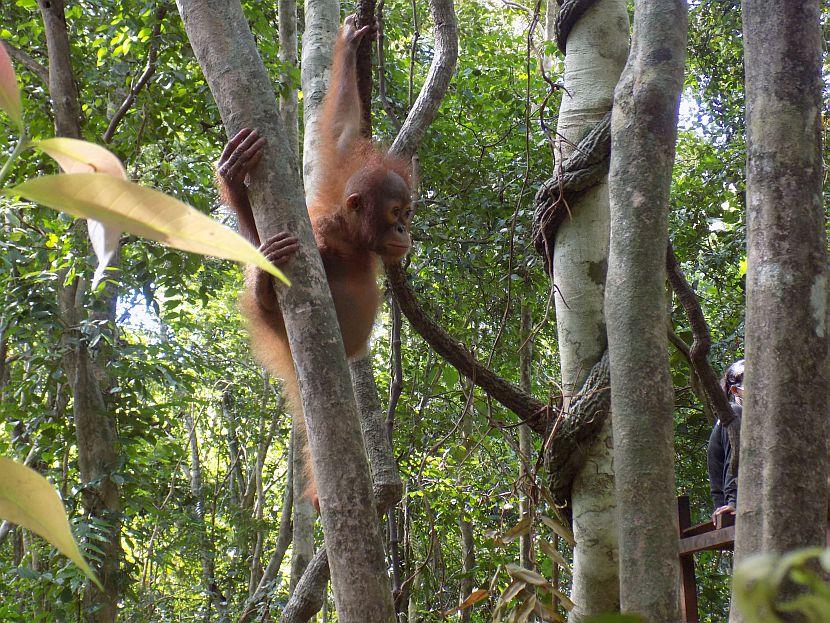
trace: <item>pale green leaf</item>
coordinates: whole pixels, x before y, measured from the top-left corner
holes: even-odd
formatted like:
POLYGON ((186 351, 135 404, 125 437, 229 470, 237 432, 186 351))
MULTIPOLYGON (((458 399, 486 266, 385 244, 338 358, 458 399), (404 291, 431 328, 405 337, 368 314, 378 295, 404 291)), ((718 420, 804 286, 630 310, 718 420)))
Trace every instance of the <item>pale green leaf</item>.
POLYGON ((119 158, 105 148, 95 144, 81 140, 69 138, 52 138, 39 141, 33 141, 30 146, 47 154, 58 162, 64 172, 73 174, 80 173, 105 173, 123 179, 127 179, 126 171, 119 158))
POLYGON ((255 248, 238 234, 191 207, 163 193, 101 173, 80 173, 37 177, 4 192, 9 195, 19 196, 77 217, 95 219, 110 227, 161 242, 165 245, 186 251, 238 261, 259 267, 290 285, 286 277, 255 248))
POLYGON ((0 518, 19 525, 43 537, 74 563, 101 588, 100 583, 91 569, 83 558, 72 535, 63 504, 52 485, 42 476, 33 470, 6 457, 0 457, 0 518))

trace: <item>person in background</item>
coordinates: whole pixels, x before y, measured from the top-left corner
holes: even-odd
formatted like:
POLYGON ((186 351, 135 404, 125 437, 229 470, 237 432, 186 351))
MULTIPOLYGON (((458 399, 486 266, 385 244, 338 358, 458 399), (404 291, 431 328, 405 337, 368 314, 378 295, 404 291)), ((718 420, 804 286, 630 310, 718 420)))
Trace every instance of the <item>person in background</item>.
MULTIPOLYGON (((730 474, 730 465, 732 457, 732 449, 726 429, 718 419, 711 433, 708 444, 707 461, 710 484, 710 490, 715 510, 712 516, 713 522, 717 516, 728 513, 735 514, 737 499, 737 474, 730 474)), ((744 360, 740 359, 729 366, 721 379, 721 386, 728 399, 737 419, 736 425, 740 426, 744 385, 744 360)))

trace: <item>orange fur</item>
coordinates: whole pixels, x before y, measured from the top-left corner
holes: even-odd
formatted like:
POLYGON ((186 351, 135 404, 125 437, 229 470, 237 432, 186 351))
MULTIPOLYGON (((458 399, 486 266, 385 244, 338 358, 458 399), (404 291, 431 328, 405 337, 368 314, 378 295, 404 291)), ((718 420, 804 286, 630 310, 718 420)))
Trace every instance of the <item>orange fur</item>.
MULTIPOLYGON (((336 45, 331 85, 324 101, 321 123, 320 167, 321 177, 316 194, 308 201, 308 211, 331 291, 347 357, 351 358, 365 352, 380 300, 377 282, 380 258, 375 248, 389 254, 389 249, 381 244, 395 237, 389 231, 396 223, 390 222, 375 203, 396 188, 385 180, 391 170, 399 176, 410 190, 412 186, 411 171, 407 163, 389 155, 370 141, 358 136, 359 116, 347 105, 352 99, 359 108, 353 74, 343 73, 347 56, 341 36, 336 45), (367 202, 359 213, 346 205, 345 192, 350 183, 367 202), (344 137, 347 144, 337 144, 344 137)), ((280 310, 263 306, 257 299, 257 282, 260 270, 249 266, 246 273, 246 287, 240 298, 241 311, 246 320, 255 356, 270 373, 284 381, 286 398, 293 416, 305 423, 294 364, 280 310)), ((225 190, 220 180, 223 197, 237 212, 241 224, 254 221, 248 201, 241 202, 225 190)), ((304 467, 309 485, 306 494, 319 509, 308 447, 305 442, 304 467)), ((406 227, 407 245, 409 221, 397 221, 400 228, 406 227)), ((250 237, 259 237, 254 227, 250 237)), ((305 431, 304 425, 297 428, 305 431)))

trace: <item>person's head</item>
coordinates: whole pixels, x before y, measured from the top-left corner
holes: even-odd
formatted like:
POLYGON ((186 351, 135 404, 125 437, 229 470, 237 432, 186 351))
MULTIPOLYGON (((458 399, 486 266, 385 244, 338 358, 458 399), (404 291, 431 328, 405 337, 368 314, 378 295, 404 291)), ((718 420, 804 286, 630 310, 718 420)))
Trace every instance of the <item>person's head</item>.
POLYGON ((729 366, 726 370, 721 380, 721 387, 728 399, 741 403, 742 401, 744 389, 744 359, 740 359, 729 366))

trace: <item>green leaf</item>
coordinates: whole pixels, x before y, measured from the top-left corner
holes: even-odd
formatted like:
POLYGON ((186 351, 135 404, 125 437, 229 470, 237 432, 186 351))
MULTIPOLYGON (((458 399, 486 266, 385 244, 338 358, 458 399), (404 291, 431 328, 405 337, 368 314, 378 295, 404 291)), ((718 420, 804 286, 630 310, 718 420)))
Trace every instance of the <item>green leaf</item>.
POLYGON ((53 487, 45 478, 33 470, 6 457, 0 457, 0 517, 25 528, 43 537, 80 568, 99 588, 103 588, 92 570, 83 558, 73 537, 65 513, 63 504, 53 487))
POLYGON ((4 192, 8 195, 21 197, 77 217, 97 220, 108 226, 156 241, 181 250, 252 264, 270 273, 289 285, 287 278, 256 249, 238 234, 191 207, 163 193, 103 173, 80 173, 37 177, 4 192))

